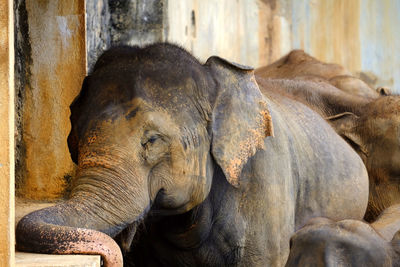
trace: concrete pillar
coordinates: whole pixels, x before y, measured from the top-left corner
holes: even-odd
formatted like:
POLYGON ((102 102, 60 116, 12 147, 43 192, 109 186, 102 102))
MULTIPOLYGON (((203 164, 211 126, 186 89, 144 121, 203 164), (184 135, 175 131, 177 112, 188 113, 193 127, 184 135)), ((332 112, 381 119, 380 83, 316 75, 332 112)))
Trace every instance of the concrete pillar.
POLYGON ((15 244, 14 229, 14 42, 13 19, 13 1, 9 0, 0 0, 0 148, 0 240, 0 266, 14 266, 14 248, 15 244))
POLYGON ((77 0, 70 1, 56 0, 45 0, 41 1, 28 0, 24 1, 16 1, 18 5, 17 10, 19 27, 17 28, 22 44, 17 43, 18 60, 24 60, 23 64, 16 64, 25 68, 22 72, 24 82, 18 90, 18 117, 20 121, 17 151, 18 155, 17 190, 18 195, 24 198, 35 199, 55 199, 63 196, 70 178, 74 175, 74 165, 70 157, 67 145, 67 137, 70 130, 69 114, 70 116, 69 106, 80 90, 82 81, 86 73, 85 16, 85 1, 77 0))

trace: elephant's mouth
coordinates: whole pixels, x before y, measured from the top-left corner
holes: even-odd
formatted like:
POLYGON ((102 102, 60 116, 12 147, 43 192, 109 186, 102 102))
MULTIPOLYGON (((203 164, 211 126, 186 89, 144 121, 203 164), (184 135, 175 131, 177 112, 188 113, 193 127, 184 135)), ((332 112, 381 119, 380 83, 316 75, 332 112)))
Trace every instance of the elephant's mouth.
POLYGON ((130 252, 132 243, 135 237, 137 232, 140 225, 144 224, 145 220, 151 209, 151 208, 150 204, 134 221, 126 226, 115 238, 117 242, 120 246, 123 253, 125 254, 129 252, 130 252))
POLYGON ((122 232, 117 235, 116 239, 120 246, 124 254, 130 252, 130 248, 131 246, 138 227, 142 222, 143 221, 135 221, 127 226, 122 232))

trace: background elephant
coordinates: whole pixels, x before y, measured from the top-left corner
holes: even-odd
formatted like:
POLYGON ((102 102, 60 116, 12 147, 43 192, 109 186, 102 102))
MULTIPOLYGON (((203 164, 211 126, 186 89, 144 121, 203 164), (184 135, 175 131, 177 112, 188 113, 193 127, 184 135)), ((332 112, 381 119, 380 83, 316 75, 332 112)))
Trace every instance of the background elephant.
POLYGON ((341 136, 350 144, 363 160, 367 168, 370 181, 369 203, 365 219, 370 222, 374 221, 383 210, 393 205, 400 203, 400 134, 400 96, 387 96, 374 99, 355 96, 344 92, 329 84, 316 82, 293 80, 279 80, 267 79, 257 76, 256 78, 261 88, 272 88, 277 91, 298 100, 312 108, 324 117, 341 136))
POLYGON ((337 64, 328 63, 322 62, 306 53, 302 50, 293 50, 285 56, 273 63, 267 66, 261 67, 256 70, 256 76, 267 78, 305 80, 328 83, 336 87, 345 92, 359 96, 375 98, 390 93, 390 90, 381 90, 379 87, 376 91, 360 79, 355 77, 343 67, 337 64))
POLYGON ((87 253, 102 254, 107 265, 121 265, 120 256, 108 236, 115 238, 123 250, 126 265, 169 266, 282 266, 286 261, 289 251, 289 239, 296 229, 315 216, 326 216, 339 220, 345 218, 361 219, 367 206, 368 184, 366 170, 360 158, 331 128, 319 115, 302 104, 268 90, 262 96, 251 69, 212 56, 203 65, 181 48, 168 44, 155 44, 144 48, 132 47, 119 47, 110 49, 99 58, 92 74, 85 79, 80 94, 71 106, 71 119, 72 127, 68 142, 72 158, 79 166, 70 199, 55 206, 28 214, 18 224, 16 233, 18 250, 48 253, 87 253))
POLYGON ((385 267, 400 266, 400 232, 393 231, 390 224, 388 228, 388 221, 392 221, 391 208, 384 213, 374 224, 370 225, 364 222, 355 220, 344 220, 336 222, 330 219, 324 218, 314 218, 292 236, 290 253, 286 267, 309 266, 321 267, 326 266, 349 266, 358 267, 372 266, 370 267, 380 266, 385 267))

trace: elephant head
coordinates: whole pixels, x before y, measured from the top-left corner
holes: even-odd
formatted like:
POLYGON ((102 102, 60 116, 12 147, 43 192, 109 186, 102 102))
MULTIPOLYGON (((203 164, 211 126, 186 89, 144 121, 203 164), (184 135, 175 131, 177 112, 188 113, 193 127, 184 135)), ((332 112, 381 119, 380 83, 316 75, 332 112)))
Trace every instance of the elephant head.
POLYGON ((380 236, 378 232, 365 222, 354 220, 344 220, 336 222, 326 218, 313 218, 309 223, 294 234, 291 239, 290 244, 291 249, 288 260, 286 264, 287 267, 296 266, 389 266, 398 266, 399 262, 399 256, 398 252, 399 246, 399 232, 394 236, 392 240, 386 240, 380 236))
POLYGON ((363 106, 356 116, 353 112, 342 113, 328 118, 337 132, 347 140, 359 154, 366 166, 370 177, 370 187, 369 204, 365 219, 369 221, 373 220, 386 208, 395 204, 399 204, 400 196, 399 184, 400 180, 400 96, 385 96, 374 100, 363 106))
POLYGON ((99 58, 92 73, 84 80, 81 92, 71 105, 71 130, 68 143, 72 159, 78 166, 77 175, 74 179, 70 199, 56 206, 29 214, 20 221, 17 228, 17 245, 20 250, 48 253, 84 253, 101 254, 109 265, 120 262, 118 253, 109 252, 115 248, 108 236, 113 237, 125 230, 121 246, 128 251, 138 225, 150 211, 163 215, 182 214, 202 203, 210 191, 216 166, 221 168, 231 186, 239 187, 241 183, 239 175, 245 163, 264 143, 264 138, 272 133, 272 124, 266 103, 255 81, 252 69, 228 62, 218 57, 210 57, 205 64, 201 64, 184 50, 170 44, 156 44, 144 48, 132 47, 119 47, 110 49, 99 58), (101 241, 108 240, 110 247, 101 241))

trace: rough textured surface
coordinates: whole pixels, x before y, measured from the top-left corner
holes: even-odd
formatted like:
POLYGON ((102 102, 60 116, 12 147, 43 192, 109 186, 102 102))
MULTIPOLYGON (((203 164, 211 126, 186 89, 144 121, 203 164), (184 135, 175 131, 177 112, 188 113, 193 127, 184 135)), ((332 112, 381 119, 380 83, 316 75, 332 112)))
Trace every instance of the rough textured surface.
MULTIPOLYGON (((352 1, 340 0, 319 1, 309 0, 280 0, 278 4, 280 19, 291 25, 289 33, 280 35, 287 37, 279 41, 289 44, 289 49, 301 48, 310 54, 323 61, 341 64, 354 73, 358 73, 362 78, 367 77, 372 86, 387 86, 395 92, 400 93, 400 67, 398 58, 392 55, 400 45, 400 32, 395 25, 399 25, 400 19, 397 15, 400 10, 400 2, 395 0, 389 0, 382 3, 370 0, 356 0, 352 1)), ((282 26, 275 30, 279 32, 285 32, 288 27, 282 26)))
POLYGON ((14 87, 15 95, 15 127, 17 132, 15 136, 15 182, 17 190, 22 186, 26 174, 25 165, 25 149, 24 140, 22 139, 23 111, 23 107, 25 99, 25 87, 30 88, 30 65, 32 64, 31 51, 28 26, 28 16, 27 14, 25 0, 16 0, 14 3, 14 28, 15 50, 15 64, 14 68, 15 72, 15 89, 14 87))
POLYGON ((167 28, 164 24, 164 18, 166 14, 165 7, 165 0, 149 0, 143 1, 127 0, 101 0, 97 1, 86 1, 86 6, 87 22, 86 26, 87 32, 87 48, 88 70, 91 71, 96 60, 105 50, 111 46, 124 44, 129 45, 143 45, 155 42, 159 42, 163 40, 163 31, 167 28))
POLYGON ((13 27, 12 23, 13 19, 13 5, 11 0, 1 0, 0 3, 0 92, 0 183, 0 266, 14 266, 14 247, 15 243, 13 230, 14 218, 14 155, 13 151, 14 147, 14 96, 13 92, 14 74, 14 54, 13 27))
POLYGON ((110 13, 107 0, 100 0, 96 1, 86 1, 86 36, 87 58, 87 62, 88 70, 91 70, 96 60, 101 54, 105 50, 109 47, 111 42, 109 25, 110 23, 110 13))
POLYGON ((302 49, 321 60, 340 64, 359 75, 373 86, 381 85, 395 88, 395 91, 400 92, 400 83, 396 77, 400 77, 399 63, 391 55, 400 45, 400 35, 398 29, 392 26, 400 23, 397 13, 400 9, 399 3, 394 0, 385 1, 382 5, 370 0, 356 0, 352 1, 338 0, 321 1, 305 0, 277 0, 269 1, 257 0, 243 1, 215 0, 201 1, 155 0, 143 2, 139 1, 112 1, 102 0, 97 2, 87 1, 88 27, 88 51, 89 65, 91 67, 98 53, 113 44, 145 44, 155 41, 170 41, 181 45, 203 60, 212 55, 218 55, 231 60, 258 67, 272 62, 293 49, 302 49))
POLYGON ((164 36, 164 40, 181 45, 203 61, 212 55, 217 55, 229 60, 249 65, 258 65, 258 57, 259 47, 258 32, 260 29, 258 21, 259 12, 257 0, 243 1, 217 0, 210 0, 208 1, 168 1, 167 20, 167 29, 164 36))
POLYGON ((74 168, 67 148, 66 137, 70 128, 68 107, 79 91, 85 71, 84 7, 81 1, 47 1, 35 2, 27 1, 25 7, 23 2, 18 2, 15 7, 20 27, 17 36, 18 43, 17 47, 18 57, 17 63, 18 75, 17 91, 19 98, 17 102, 17 126, 19 130, 17 151, 18 151, 17 165, 19 170, 17 188, 17 193, 27 198, 38 199, 50 199, 62 196, 69 178, 73 174, 74 168))

